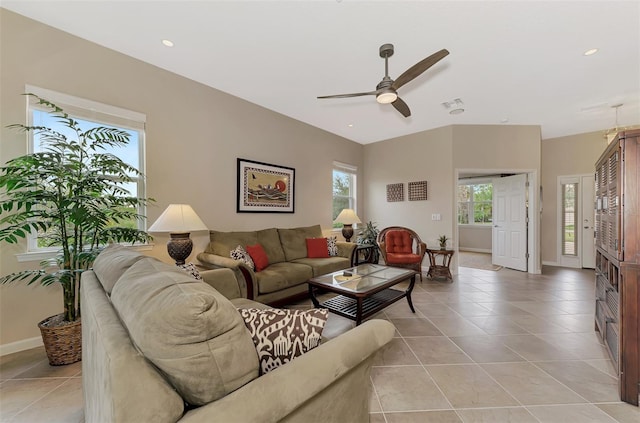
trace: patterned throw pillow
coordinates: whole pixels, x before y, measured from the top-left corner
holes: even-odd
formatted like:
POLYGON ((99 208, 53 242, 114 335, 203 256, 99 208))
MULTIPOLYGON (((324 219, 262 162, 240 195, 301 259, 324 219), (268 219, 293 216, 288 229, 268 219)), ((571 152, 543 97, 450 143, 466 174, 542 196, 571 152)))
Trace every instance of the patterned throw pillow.
POLYGON ((316 347, 320 342, 322 332, 328 316, 328 310, 324 309, 296 310, 268 309, 238 309, 244 320, 246 326, 251 334, 257 351, 260 364, 260 374, 264 374, 278 367, 287 363, 306 352, 316 347))
POLYGON ((330 257, 336 256, 338 255, 337 238, 336 236, 332 236, 327 238, 328 253, 330 257))
POLYGON ((182 265, 178 265, 178 266, 197 280, 201 280, 203 279, 196 267, 195 264, 190 262, 182 265))
POLYGON ((236 248, 230 251, 230 257, 236 260, 239 260, 245 263, 250 269, 255 270, 255 266, 253 261, 250 256, 244 248, 239 244, 236 248))

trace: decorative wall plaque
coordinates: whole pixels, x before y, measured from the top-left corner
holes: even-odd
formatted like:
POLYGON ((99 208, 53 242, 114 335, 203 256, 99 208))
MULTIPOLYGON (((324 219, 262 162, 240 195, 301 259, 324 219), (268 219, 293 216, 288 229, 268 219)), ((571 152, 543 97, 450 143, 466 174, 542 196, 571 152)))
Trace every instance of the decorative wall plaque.
POLYGON ((414 201, 427 200, 428 196, 427 185, 427 181, 418 181, 414 182, 408 182, 408 201, 414 201))
POLYGON ((404 183, 397 183, 393 184, 389 184, 386 186, 387 192, 387 202, 393 202, 404 201, 404 183))

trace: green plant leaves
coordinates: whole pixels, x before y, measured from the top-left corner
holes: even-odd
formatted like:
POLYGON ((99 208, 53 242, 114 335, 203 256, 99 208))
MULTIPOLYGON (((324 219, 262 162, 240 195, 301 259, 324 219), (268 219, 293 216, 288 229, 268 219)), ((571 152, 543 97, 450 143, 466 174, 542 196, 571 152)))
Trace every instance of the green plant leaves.
POLYGON ((41 141, 41 151, 11 159, 0 170, 0 192, 5 191, 0 198, 0 242, 13 244, 33 233, 39 233, 39 241, 45 245, 61 247, 55 258, 41 262, 41 269, 14 273, 0 278, 1 284, 24 280, 28 285, 37 282, 43 285, 61 284, 64 292, 65 320, 74 320, 80 314, 78 297, 80 274, 90 267, 102 246, 109 242, 122 242, 131 243, 148 241, 151 237, 130 223, 144 218, 137 210, 153 200, 131 196, 125 185, 142 176, 137 169, 107 151, 113 147, 124 146, 129 143, 129 133, 120 129, 101 126, 85 130, 61 108, 47 100, 31 94, 27 94, 44 107, 64 126, 71 129, 76 136, 68 137, 52 128, 17 124, 8 126, 18 131, 37 133, 41 141))

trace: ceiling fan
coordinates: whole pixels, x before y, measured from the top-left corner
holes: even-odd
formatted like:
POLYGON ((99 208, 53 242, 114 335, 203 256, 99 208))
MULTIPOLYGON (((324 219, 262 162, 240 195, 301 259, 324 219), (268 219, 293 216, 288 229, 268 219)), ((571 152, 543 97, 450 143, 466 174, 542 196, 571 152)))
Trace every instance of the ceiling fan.
POLYGON ((411 114, 409 107, 397 94, 397 90, 420 75, 432 66, 449 54, 449 50, 443 49, 422 60, 411 67, 398 77, 395 81, 389 77, 388 70, 388 58, 392 56, 394 52, 394 46, 391 44, 383 44, 379 50, 379 54, 385 61, 385 75, 381 82, 377 85, 375 91, 357 93, 322 96, 317 97, 318 99, 337 98, 345 98, 371 95, 375 95, 378 103, 385 104, 391 103, 404 117, 409 117, 411 114))

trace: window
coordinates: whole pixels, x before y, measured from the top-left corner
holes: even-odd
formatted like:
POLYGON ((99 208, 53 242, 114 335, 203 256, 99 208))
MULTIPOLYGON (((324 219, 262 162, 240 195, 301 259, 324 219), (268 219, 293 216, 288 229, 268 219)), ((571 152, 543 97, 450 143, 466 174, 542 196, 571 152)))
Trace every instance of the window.
POLYGON ((562 223, 561 234, 562 238, 561 242, 562 250, 562 255, 577 256, 577 235, 576 231, 577 211, 577 196, 576 191, 578 183, 564 183, 561 185, 562 205, 562 223))
MULTIPOLYGON (((37 95, 50 101, 63 108, 65 112, 78 121, 82 129, 86 130, 101 126, 113 127, 126 131, 129 135, 129 143, 125 146, 112 148, 104 152, 113 154, 144 174, 144 128, 146 117, 142 114, 63 94, 40 88, 27 86, 26 91, 37 95)), ((70 129, 57 123, 56 118, 51 116, 45 109, 30 101, 28 109, 29 125, 44 126, 54 129, 63 134, 74 137, 70 129)), ((34 235, 28 238, 28 248, 30 252, 45 251, 57 246, 47 241, 46 237, 38 237, 34 235)), ((145 181, 143 177, 134 177, 133 181, 122 186, 129 191, 128 195, 141 197, 145 197, 145 181)), ((40 135, 30 132, 30 152, 37 152, 41 151, 40 135)), ((119 222, 120 226, 137 227, 142 230, 146 230, 146 222, 132 221, 130 222, 119 222)), ((142 215, 146 215, 146 210, 142 209, 137 212, 142 215)))
MULTIPOLYGON (((334 162, 333 175, 333 198, 332 221, 336 219, 338 215, 344 208, 356 209, 356 178, 357 168, 353 166, 344 163, 334 162)), ((333 228, 340 228, 344 225, 340 223, 333 223, 333 228)))
POLYGON ((487 225, 492 222, 492 200, 493 186, 490 182, 478 183, 472 183, 461 181, 458 186, 458 224, 487 225))

